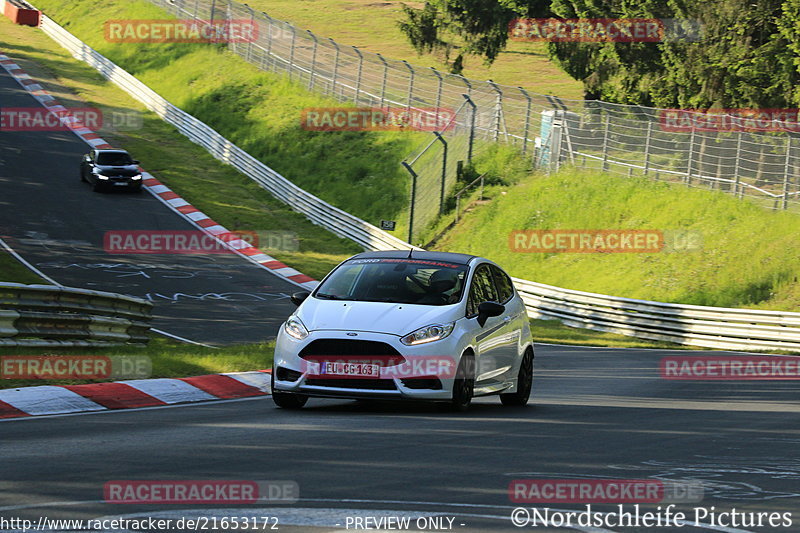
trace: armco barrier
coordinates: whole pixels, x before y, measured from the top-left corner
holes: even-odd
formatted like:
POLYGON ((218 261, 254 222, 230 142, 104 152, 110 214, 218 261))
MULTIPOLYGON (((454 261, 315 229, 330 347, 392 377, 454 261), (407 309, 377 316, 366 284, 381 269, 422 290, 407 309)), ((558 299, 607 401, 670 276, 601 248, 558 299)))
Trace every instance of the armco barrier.
MULTIPOLYGON (((775 350, 800 351, 800 313, 720 308, 664 303, 616 297, 565 289, 515 278, 514 283, 525 302, 530 316, 534 318, 557 319, 570 326, 622 334, 639 338, 721 349, 744 350, 775 350)), ((97 69, 101 74, 140 101, 191 140, 207 149, 214 157, 233 166, 300 213, 339 236, 350 239, 369 250, 408 249, 413 246, 352 215, 332 206, 298 187, 220 135, 207 125, 171 104, 134 77, 78 39, 43 14, 41 28, 75 57, 97 69)))
POLYGON ((738 350, 773 350, 800 351, 800 313, 712 307, 666 303, 617 297, 560 288, 514 278, 515 286, 523 299, 531 317, 560 320, 567 325, 627 335, 645 339, 721 349, 738 350))
POLYGON ((147 343, 149 339, 148 332, 153 304, 137 298, 106 292, 47 285, 27 285, 15 283, 0 283, 0 346, 112 346, 130 343, 147 343))

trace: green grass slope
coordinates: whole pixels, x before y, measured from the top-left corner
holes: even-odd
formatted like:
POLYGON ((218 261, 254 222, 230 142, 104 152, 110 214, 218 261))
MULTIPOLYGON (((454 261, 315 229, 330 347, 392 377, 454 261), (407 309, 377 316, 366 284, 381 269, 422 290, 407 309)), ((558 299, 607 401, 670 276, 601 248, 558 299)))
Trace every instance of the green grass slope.
POLYGON ((512 186, 492 188, 493 202, 476 207, 436 244, 437 248, 487 256, 505 266, 513 276, 562 287, 627 297, 702 305, 800 310, 800 240, 798 234, 800 214, 775 212, 720 192, 691 189, 678 185, 566 169, 550 176, 533 175, 512 186), (651 253, 525 253, 513 251, 508 236, 515 229, 564 229, 642 229, 666 231, 681 230, 695 232, 702 239, 698 250, 651 253))

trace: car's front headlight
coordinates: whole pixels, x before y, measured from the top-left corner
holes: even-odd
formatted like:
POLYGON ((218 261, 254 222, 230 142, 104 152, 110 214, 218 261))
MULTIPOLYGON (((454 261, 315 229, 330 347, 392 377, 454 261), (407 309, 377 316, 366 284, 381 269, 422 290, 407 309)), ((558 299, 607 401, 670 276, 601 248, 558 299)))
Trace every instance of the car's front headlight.
POLYGON ((110 179, 106 176, 98 174, 96 174, 97 178, 101 180, 107 180, 110 179))
POLYGON ((436 324, 423 327, 405 336, 400 339, 403 344, 410 345, 416 345, 440 340, 448 336, 454 328, 455 322, 453 322, 446 324, 436 324))
POLYGON ((308 331, 302 322, 297 318, 293 316, 288 319, 284 325, 284 329, 287 334, 296 339, 301 340, 305 339, 308 335, 308 331))
POLYGON ((140 175, 135 175, 130 179, 135 180, 141 180, 142 178, 142 176, 140 175))

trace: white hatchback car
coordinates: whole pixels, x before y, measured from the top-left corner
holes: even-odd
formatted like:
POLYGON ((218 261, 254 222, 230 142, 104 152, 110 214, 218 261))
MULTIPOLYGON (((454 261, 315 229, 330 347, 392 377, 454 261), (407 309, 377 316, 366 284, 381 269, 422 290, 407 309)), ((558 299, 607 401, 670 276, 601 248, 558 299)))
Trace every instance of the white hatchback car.
POLYGON ((526 406, 532 389, 534 349, 526 310, 507 273, 485 258, 462 254, 418 251, 385 251, 361 253, 339 264, 312 293, 300 292, 291 296, 298 309, 280 328, 276 343, 272 376, 272 398, 282 408, 301 408, 309 397, 406 399, 450 402, 457 410, 467 410, 473 397, 499 394, 503 405, 526 406))

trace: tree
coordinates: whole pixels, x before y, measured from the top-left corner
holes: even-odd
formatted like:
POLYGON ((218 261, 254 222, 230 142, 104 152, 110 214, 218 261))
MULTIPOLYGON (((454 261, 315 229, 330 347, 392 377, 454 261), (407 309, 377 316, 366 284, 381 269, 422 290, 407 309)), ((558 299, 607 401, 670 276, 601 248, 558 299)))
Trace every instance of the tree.
POLYGON ((398 24, 411 43, 419 53, 443 52, 453 73, 461 73, 464 57, 468 55, 483 56, 487 63, 491 63, 506 46, 509 35, 509 24, 515 18, 533 16, 549 16, 549 0, 428 0, 420 10, 403 4, 403 10, 406 18, 398 24), (455 59, 449 60, 455 51, 455 59))
POLYGON ((551 58, 567 73, 584 84, 586 97, 620 103, 667 107, 712 108, 789 107, 800 103, 800 90, 796 89, 800 61, 800 0, 619 0, 429 0, 421 10, 404 7, 406 18, 400 26, 420 53, 442 51, 449 60, 452 50, 459 51, 451 66, 457 71, 467 54, 482 56, 491 63, 507 44, 509 22, 515 17, 602 18, 647 18, 688 21, 703 28, 695 40, 675 34, 668 25, 664 42, 549 42, 548 48, 551 58))

